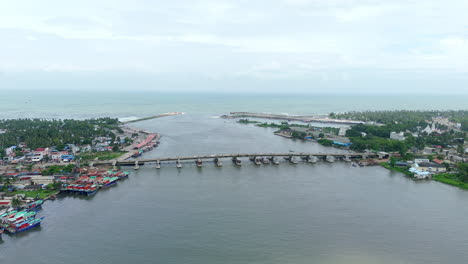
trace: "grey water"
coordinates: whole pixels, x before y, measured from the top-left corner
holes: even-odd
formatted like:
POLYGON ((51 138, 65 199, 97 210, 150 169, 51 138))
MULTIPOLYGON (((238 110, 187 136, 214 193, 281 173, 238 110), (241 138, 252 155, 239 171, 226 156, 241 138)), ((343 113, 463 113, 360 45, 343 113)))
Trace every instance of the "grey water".
MULTIPOLYGON (((164 164, 160 171, 149 165, 131 173, 129 179, 120 182, 114 187, 100 191, 94 197, 67 196, 45 203, 39 215, 46 217, 40 228, 14 236, 5 235, 0 244, 0 263, 77 263, 121 264, 132 263, 186 263, 190 264, 247 263, 321 263, 325 264, 358 263, 403 263, 413 264, 466 263, 468 259, 468 205, 468 192, 436 182, 425 181, 417 182, 379 167, 355 168, 344 162, 291 165, 283 161, 279 166, 269 165, 256 166, 246 160, 242 167, 236 167, 226 158, 221 169, 206 161, 202 169, 186 162, 181 170, 173 164, 164 164)), ((205 153, 304 151, 317 152, 337 151, 311 142, 296 141, 272 135, 272 129, 240 124, 208 114, 199 113, 149 120, 132 125, 162 133, 161 146, 146 155, 150 157, 205 153)))

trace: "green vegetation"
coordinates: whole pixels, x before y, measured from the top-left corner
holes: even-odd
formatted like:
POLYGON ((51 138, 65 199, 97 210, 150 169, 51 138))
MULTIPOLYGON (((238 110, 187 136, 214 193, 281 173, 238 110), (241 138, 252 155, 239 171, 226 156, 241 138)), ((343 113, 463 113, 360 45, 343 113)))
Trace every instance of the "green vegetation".
POLYGON ((258 121, 252 121, 248 119, 240 119, 236 122, 243 124, 256 124, 261 122, 258 121))
MULTIPOLYGON (((280 124, 272 123, 274 122, 269 123, 266 122, 262 123, 256 124, 256 126, 261 127, 266 127, 279 128, 280 130, 289 129, 290 127, 290 125, 286 122, 280 124)), ((301 126, 302 125, 298 125, 296 126, 301 126)), ((297 125, 293 125, 295 126, 297 125)), ((307 127, 306 125, 305 127, 307 127)))
POLYGON ((391 170, 395 172, 401 173, 407 176, 412 177, 414 176, 413 173, 412 173, 408 171, 408 167, 395 167, 394 164, 390 164, 383 162, 378 164, 390 170, 391 170))
POLYGON ((322 138, 317 141, 317 142, 322 145, 327 146, 331 146, 333 145, 333 141, 331 140, 326 139, 322 138))
POLYGON ((126 152, 122 152, 118 151, 119 152, 98 152, 84 153, 79 155, 80 158, 84 161, 88 161, 95 160, 96 158, 101 161, 104 160, 111 160, 119 157, 126 152))
POLYGON ((20 199, 19 199, 16 197, 14 197, 11 201, 11 206, 15 208, 17 208, 21 206, 21 202, 20 199))
POLYGON ((445 173, 434 175, 433 178, 435 180, 444 183, 459 187, 460 188, 468 190, 468 163, 458 163, 457 166, 458 173, 445 173))
POLYGON ((464 189, 468 190, 468 183, 460 181, 460 180, 457 174, 445 173, 441 174, 438 174, 433 176, 432 179, 436 181, 440 182, 454 186, 464 189))
POLYGON ((11 193, 14 194, 25 194, 27 198, 28 197, 44 199, 51 195, 56 194, 57 192, 57 190, 49 189, 41 189, 39 190, 30 191, 18 190, 17 190, 11 193))
POLYGON ((108 136, 115 140, 115 134, 111 131, 117 130, 120 123, 117 119, 107 118, 97 118, 99 119, 75 120, 70 119, 60 120, 30 119, 18 119, 0 120, 0 128, 6 130, 6 133, 0 134, 0 148, 4 149, 13 145, 17 145, 21 142, 26 143, 29 148, 33 149, 52 146, 57 146, 57 151, 62 149, 66 146, 63 144, 91 144, 94 137, 108 136))
POLYGON ((68 173, 72 173, 74 170, 75 166, 74 164, 70 164, 65 166, 61 165, 53 165, 48 167, 40 173, 43 175, 50 175, 68 173))
MULTIPOLYGON (((451 129, 440 134, 436 133, 429 134, 419 131, 429 125, 428 121, 432 120, 433 117, 445 117, 454 122, 461 122, 468 118, 468 111, 369 111, 367 112, 352 112, 341 114, 330 114, 330 116, 335 118, 377 122, 381 125, 358 124, 354 126, 346 132, 346 136, 349 137, 352 143, 351 149, 358 151, 369 149, 377 151, 394 151, 399 152, 403 155, 411 148, 423 149, 425 146, 434 145, 445 147, 456 145, 462 154, 463 148, 463 142, 468 138, 465 132, 451 129), (401 141, 389 139, 391 132, 404 132, 405 140, 401 141), (413 133, 419 133, 417 137, 413 136, 413 133)), ((438 124, 435 127, 442 130, 447 130, 446 126, 438 124)))
POLYGON ((461 123, 464 130, 468 132, 468 110, 448 111, 420 111, 401 110, 397 111, 373 111, 353 112, 349 112, 340 114, 336 114, 332 113, 329 116, 333 118, 342 119, 347 119, 365 121, 371 121, 384 124, 395 123, 410 123, 424 125, 427 120, 431 120, 432 117, 445 117, 452 121, 461 123))

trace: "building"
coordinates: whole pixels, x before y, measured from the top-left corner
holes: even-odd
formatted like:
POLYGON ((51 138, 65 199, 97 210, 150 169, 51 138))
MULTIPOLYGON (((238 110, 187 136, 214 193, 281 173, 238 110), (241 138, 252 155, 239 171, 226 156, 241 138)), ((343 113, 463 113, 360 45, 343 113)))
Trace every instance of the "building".
POLYGON ((391 132, 390 135, 390 139, 398 140, 401 141, 405 140, 404 132, 396 133, 398 132, 391 132))
POLYGON ((350 129, 350 127, 343 127, 339 128, 338 136, 344 136, 346 135, 346 131, 350 129))
POLYGON ((32 179, 31 180, 34 185, 46 185, 50 184, 54 182, 54 176, 34 176, 30 178, 32 179))
POLYGON ((419 163, 428 163, 429 161, 429 159, 428 158, 424 158, 418 157, 420 158, 415 158, 414 161, 414 163, 418 164, 419 163))
POLYGON ((414 169, 415 167, 418 171, 425 172, 431 172, 429 173, 436 172, 446 172, 446 167, 443 165, 431 162, 424 162, 413 165, 414 169))

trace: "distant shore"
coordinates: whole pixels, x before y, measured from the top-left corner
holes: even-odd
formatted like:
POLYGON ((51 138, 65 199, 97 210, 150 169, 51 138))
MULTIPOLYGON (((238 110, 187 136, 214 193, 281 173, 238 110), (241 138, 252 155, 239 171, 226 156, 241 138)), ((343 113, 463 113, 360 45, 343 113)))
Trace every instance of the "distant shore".
POLYGON ((293 121, 297 121, 309 123, 311 122, 324 123, 338 124, 349 125, 364 124, 364 121, 349 120, 337 119, 332 119, 328 117, 324 116, 305 116, 293 115, 271 114, 258 113, 246 112, 232 112, 228 115, 222 115, 221 118, 238 118, 247 117, 256 118, 273 119, 293 121))

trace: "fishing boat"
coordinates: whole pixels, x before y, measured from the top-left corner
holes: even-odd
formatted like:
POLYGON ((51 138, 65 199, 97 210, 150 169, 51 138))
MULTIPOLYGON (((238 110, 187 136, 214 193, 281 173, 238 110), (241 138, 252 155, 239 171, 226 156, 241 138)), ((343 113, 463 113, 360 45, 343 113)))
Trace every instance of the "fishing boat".
POLYGON ((27 207, 24 208, 28 209, 32 209, 40 207, 43 203, 45 201, 41 200, 36 200, 38 201, 35 201, 25 206, 27 207))
POLYGON ((90 196, 96 194, 98 190, 98 187, 94 185, 90 187, 84 192, 87 196, 90 196))
POLYGON ((115 185, 117 182, 118 177, 104 177, 102 181, 103 181, 103 184, 101 188, 106 188, 110 186, 115 185))
POLYGON ((260 158, 255 158, 254 162, 256 166, 257 165, 261 165, 262 163, 260 158))
POLYGON ((293 157, 292 157, 289 159, 290 163, 294 164, 298 164, 298 161, 293 157))
POLYGON ((196 162, 196 166, 199 168, 203 167, 202 166, 202 160, 201 159, 197 159, 196 162))
POLYGON ((272 158, 272 163, 275 165, 279 165, 280 163, 278 159, 276 158, 272 158))
POLYGON ((35 218, 28 221, 23 221, 25 222, 20 223, 20 225, 13 225, 6 229, 11 233, 17 233, 25 231, 40 225, 44 217, 40 217, 42 218, 35 218))
POLYGON ((309 156, 307 160, 308 163, 316 163, 318 160, 318 158, 314 156, 309 156))
POLYGON ((180 160, 177 160, 176 165, 177 168, 182 168, 182 164, 181 164, 180 160))
POLYGON ((266 158, 263 158, 262 160, 263 164, 270 164, 270 160, 266 158))
POLYGON ((241 160, 236 157, 235 157, 233 158, 232 159, 233 163, 238 166, 241 166, 242 162, 241 164, 241 160))
POLYGON ((214 161, 217 167, 222 167, 222 164, 219 158, 215 158, 215 160, 214 161))

